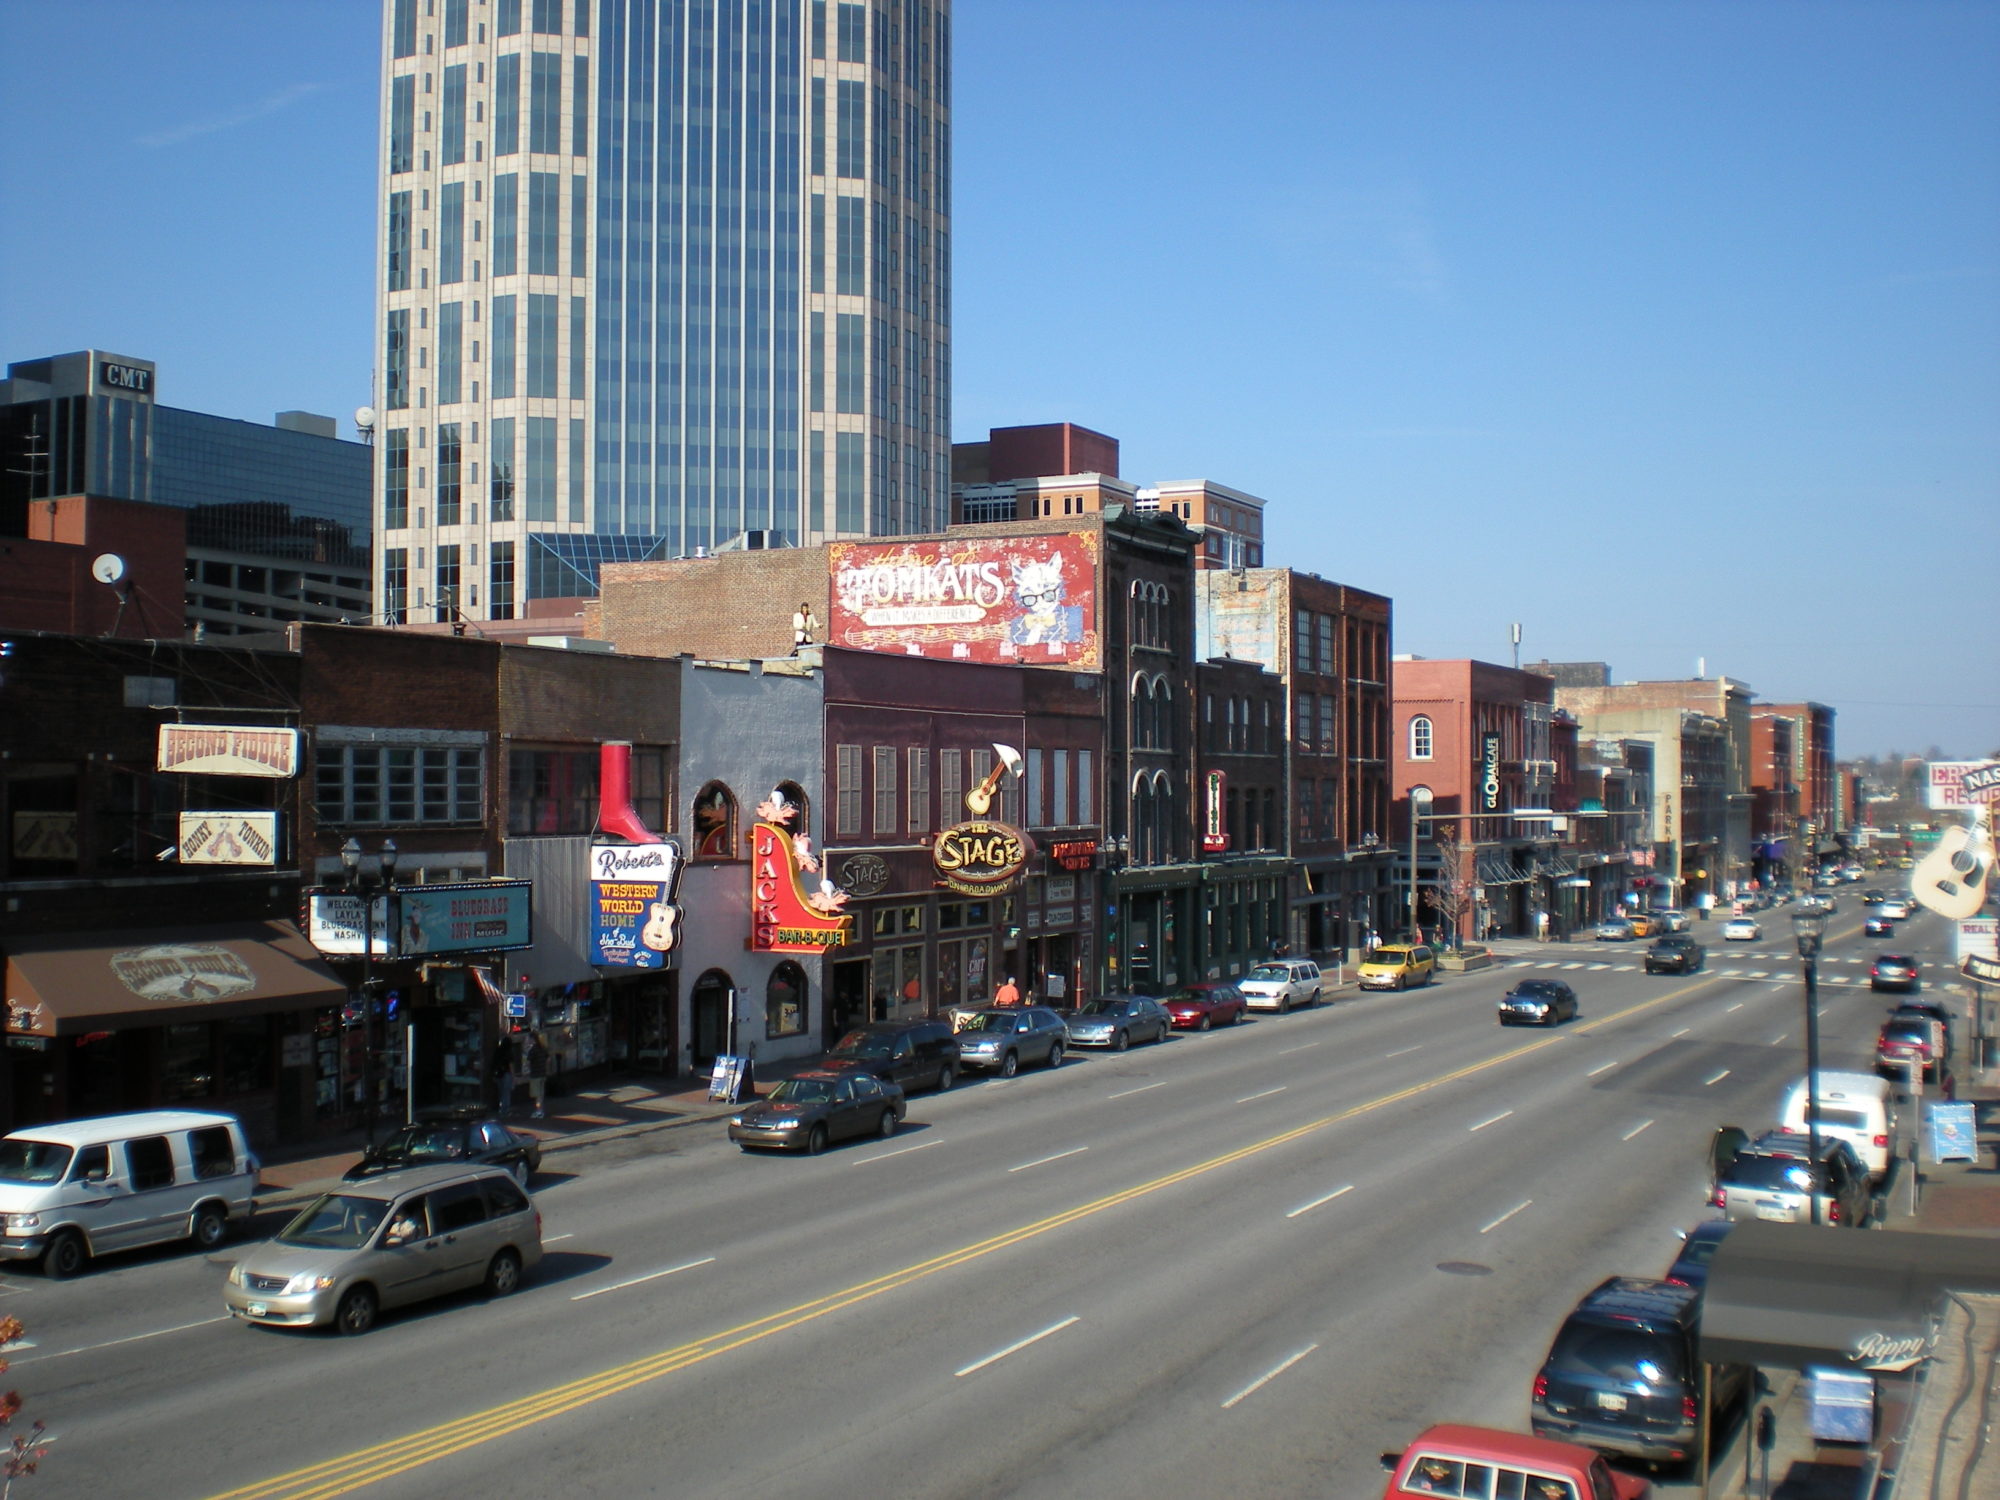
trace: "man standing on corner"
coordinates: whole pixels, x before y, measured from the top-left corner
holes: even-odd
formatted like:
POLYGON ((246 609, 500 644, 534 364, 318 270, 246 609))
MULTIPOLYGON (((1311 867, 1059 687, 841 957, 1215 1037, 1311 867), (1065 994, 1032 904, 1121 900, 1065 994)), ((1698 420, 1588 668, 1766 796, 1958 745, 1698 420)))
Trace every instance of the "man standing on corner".
POLYGON ((1009 974, 995 993, 994 1004, 999 1007, 1014 1007, 1022 1004, 1021 995, 1013 977, 1009 974))

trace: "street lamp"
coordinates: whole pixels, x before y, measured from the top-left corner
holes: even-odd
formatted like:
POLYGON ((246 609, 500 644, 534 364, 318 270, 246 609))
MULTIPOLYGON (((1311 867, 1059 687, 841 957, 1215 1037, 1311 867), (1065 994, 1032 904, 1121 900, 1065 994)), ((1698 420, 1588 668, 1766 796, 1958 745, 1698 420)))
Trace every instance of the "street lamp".
MULTIPOLYGON (((378 857, 378 873, 370 874, 361 869, 362 849, 358 839, 351 836, 342 844, 340 853, 347 889, 360 893, 363 899, 363 944, 361 976, 363 1047, 364 1124, 366 1144, 374 1145, 376 1116, 374 997, 372 991, 372 962, 376 894, 381 891, 385 899, 384 911, 385 933, 390 912, 388 893, 393 889, 398 853, 394 840, 384 840, 378 857)), ((394 936, 390 933, 385 958, 394 954, 394 936)), ((405 1057, 406 1089, 410 1086, 410 1059, 405 1057)))
POLYGON ((1816 903, 1794 913, 1791 919, 1805 984, 1805 1028, 1807 1055, 1807 1103, 1806 1112, 1812 1185, 1809 1195, 1814 1226, 1820 1223, 1817 1173, 1820 1168, 1819 1044, 1817 998, 1818 961, 1827 920, 1826 910, 1816 903))
POLYGON ((1412 942, 1420 941, 1421 935, 1418 914, 1418 846, 1420 823, 1434 800, 1432 790, 1423 784, 1410 787, 1408 794, 1410 806, 1410 874, 1408 900, 1409 922, 1409 937, 1412 942))

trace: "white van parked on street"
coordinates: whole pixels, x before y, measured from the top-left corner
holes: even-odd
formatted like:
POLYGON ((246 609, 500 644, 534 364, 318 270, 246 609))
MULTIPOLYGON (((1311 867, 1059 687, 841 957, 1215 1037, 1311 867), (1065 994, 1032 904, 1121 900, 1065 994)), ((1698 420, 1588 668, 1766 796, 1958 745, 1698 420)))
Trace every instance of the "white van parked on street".
MULTIPOLYGON (((1846 1140, 1877 1185, 1887 1173, 1893 1148, 1897 1116, 1892 1083, 1876 1075, 1823 1069, 1818 1072, 1819 1130, 1821 1136, 1846 1140)), ((1805 1077, 1798 1078, 1785 1090, 1777 1120, 1780 1129, 1803 1134, 1807 1131, 1805 1077)))
POLYGON ((260 1167, 235 1116, 187 1111, 151 1111, 26 1127, 0 1139, 0 1259, 40 1259, 45 1274, 55 1279, 76 1275, 90 1256, 188 1238, 201 1250, 213 1249, 225 1238, 232 1217, 242 1222, 250 1216, 260 1167))

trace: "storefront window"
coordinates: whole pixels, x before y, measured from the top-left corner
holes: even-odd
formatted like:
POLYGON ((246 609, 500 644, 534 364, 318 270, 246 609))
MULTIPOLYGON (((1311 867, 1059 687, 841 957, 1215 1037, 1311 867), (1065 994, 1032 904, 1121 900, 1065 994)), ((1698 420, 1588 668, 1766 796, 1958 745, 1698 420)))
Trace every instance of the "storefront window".
POLYGON ((264 1016, 223 1022, 217 1026, 223 1091, 226 1095, 238 1095, 268 1088, 272 1084, 270 1023, 264 1016))
POLYGON ((801 1034, 805 1030, 807 982, 804 972, 797 964, 786 962, 777 966, 768 980, 765 1006, 767 1040, 801 1034))
POLYGON ((162 1029, 163 1040, 162 1101, 167 1102, 208 1099, 215 1093, 212 1027, 208 1024, 168 1026, 162 1029))

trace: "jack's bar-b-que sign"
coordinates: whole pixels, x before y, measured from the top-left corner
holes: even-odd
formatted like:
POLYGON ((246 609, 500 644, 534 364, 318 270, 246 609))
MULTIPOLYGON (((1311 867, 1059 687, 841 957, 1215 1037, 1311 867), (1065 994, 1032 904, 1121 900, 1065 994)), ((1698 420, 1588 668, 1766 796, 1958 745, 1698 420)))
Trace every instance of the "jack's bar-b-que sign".
POLYGON ((940 832, 933 847, 932 861, 939 883, 950 889, 970 895, 985 895, 1012 888, 1035 849, 1031 836, 1008 824, 974 819, 951 826, 940 832))

